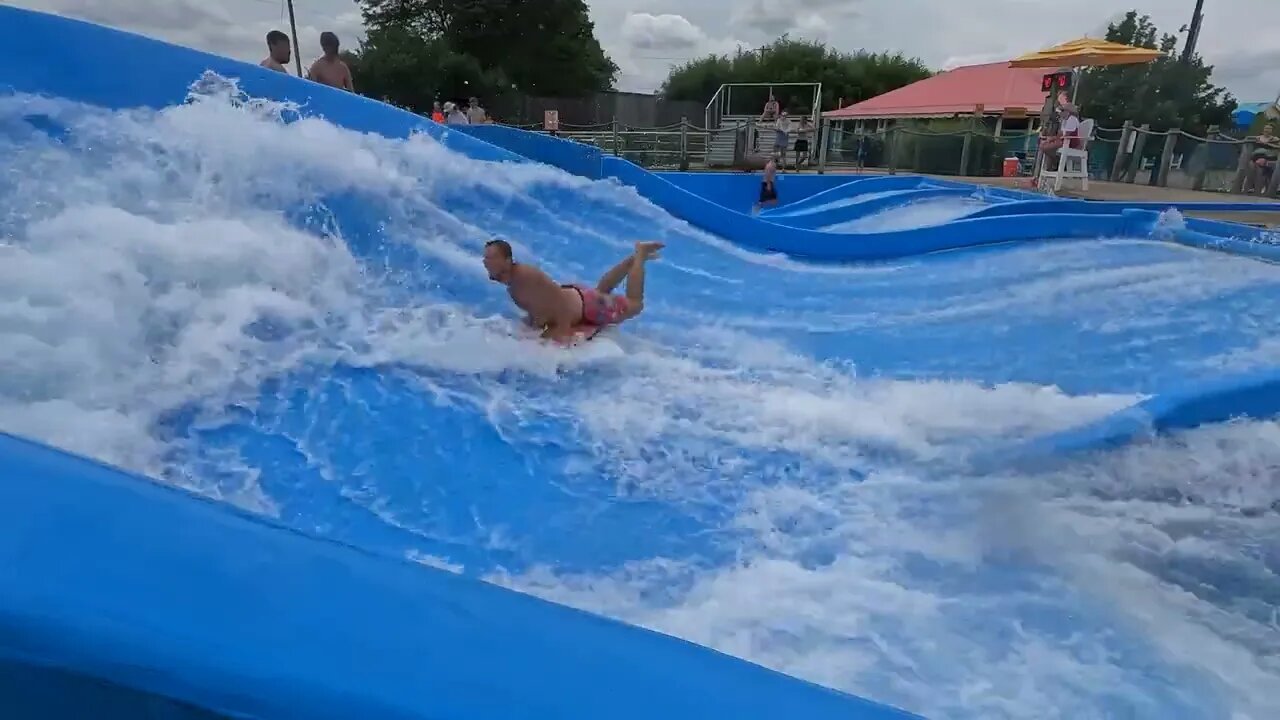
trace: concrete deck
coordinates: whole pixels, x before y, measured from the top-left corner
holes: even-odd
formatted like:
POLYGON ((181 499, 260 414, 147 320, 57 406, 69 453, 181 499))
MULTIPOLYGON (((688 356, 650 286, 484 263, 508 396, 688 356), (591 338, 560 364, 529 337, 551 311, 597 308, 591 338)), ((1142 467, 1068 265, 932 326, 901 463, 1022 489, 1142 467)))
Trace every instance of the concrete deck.
MULTIPOLYGON (((1234 194, 1152 186, 1144 184, 1133 184, 1091 180, 1089 189, 1086 193, 1078 189, 1064 189, 1059 196, 1093 200, 1143 202, 1224 202, 1280 204, 1275 198, 1270 199, 1256 194, 1234 194)), ((1192 211, 1187 213, 1191 216, 1242 223, 1266 227, 1280 227, 1280 212, 1212 212, 1192 211)), ((933 176, 942 179, 1017 189, 1029 189, 1030 178, 933 176)), ((885 174, 879 171, 870 170, 860 173, 843 170, 834 171, 853 175, 862 174, 885 174)))

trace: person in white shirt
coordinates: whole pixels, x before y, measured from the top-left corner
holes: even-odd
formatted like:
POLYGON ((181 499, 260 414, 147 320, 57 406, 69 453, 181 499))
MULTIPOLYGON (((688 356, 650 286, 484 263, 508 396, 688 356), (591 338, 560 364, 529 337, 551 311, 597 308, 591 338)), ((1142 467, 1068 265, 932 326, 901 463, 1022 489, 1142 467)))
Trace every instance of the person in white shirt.
POLYGON ((470 124, 468 117, 459 109, 455 103, 451 102, 445 102, 443 109, 446 120, 446 124, 453 125, 466 125, 470 124))
POLYGON ((1076 107, 1068 102, 1064 102, 1056 116, 1051 115, 1048 122, 1042 127, 1039 148, 1043 155, 1042 161, 1045 167, 1056 168, 1059 162, 1059 149, 1063 147, 1074 148, 1082 147, 1079 137, 1081 125, 1076 107))
POLYGON ((775 124, 773 155, 785 166, 787 151, 787 147, 789 139, 788 135, 790 128, 790 121, 785 110, 780 113, 775 124))
POLYGON ((1073 103, 1065 103, 1062 108, 1062 115, 1063 117, 1061 129, 1064 140, 1064 145, 1069 148, 1077 148, 1081 147, 1081 143, 1079 139, 1081 122, 1078 115, 1078 109, 1073 103))

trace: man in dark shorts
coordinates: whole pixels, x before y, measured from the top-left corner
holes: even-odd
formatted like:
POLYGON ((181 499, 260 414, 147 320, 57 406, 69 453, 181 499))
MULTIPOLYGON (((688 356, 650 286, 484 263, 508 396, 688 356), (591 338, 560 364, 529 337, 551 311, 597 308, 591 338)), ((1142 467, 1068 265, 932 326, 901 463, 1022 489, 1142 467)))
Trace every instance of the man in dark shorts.
POLYGON ((777 204, 778 200, 776 185, 777 164, 775 159, 771 157, 767 162, 764 168, 762 181, 758 200, 754 207, 754 211, 758 212, 765 206, 771 207, 777 204))
POLYGON ((633 253, 604 274, 594 287, 577 284, 560 285, 534 265, 514 262, 511 244, 496 238, 485 244, 483 263, 491 280, 507 285, 509 294, 517 306, 527 313, 525 323, 542 331, 542 337, 567 345, 577 333, 585 332, 590 335, 609 325, 616 325, 639 315, 644 307, 645 263, 656 256, 665 244, 658 242, 637 242, 633 253), (625 279, 626 285, 625 297, 611 294, 625 279))
POLYGON ((810 163, 810 138, 814 132, 808 116, 802 116, 799 122, 799 126, 797 132, 797 138, 794 145, 795 161, 795 167, 797 170, 810 163))

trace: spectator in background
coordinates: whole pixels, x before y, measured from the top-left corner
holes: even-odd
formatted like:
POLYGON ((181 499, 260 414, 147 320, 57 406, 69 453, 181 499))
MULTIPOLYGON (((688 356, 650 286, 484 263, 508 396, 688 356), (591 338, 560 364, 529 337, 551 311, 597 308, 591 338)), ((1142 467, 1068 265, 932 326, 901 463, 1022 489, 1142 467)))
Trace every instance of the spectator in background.
POLYGON ((1078 109, 1073 103, 1068 102, 1063 104, 1061 112, 1062 119, 1061 132, 1063 139, 1063 145, 1068 148, 1077 149, 1084 147, 1080 136, 1081 122, 1078 109))
POLYGON ((453 125, 466 125, 470 124, 467 115, 462 112, 454 102, 445 102, 443 108, 446 120, 446 124, 453 125))
POLYGON ((430 116, 433 121, 442 124, 444 124, 446 120, 440 101, 434 101, 430 116))
POLYGON ((797 132, 797 139, 794 146, 795 158, 795 166, 798 170, 802 165, 802 162, 807 165, 810 160, 810 140, 813 133, 813 128, 808 115, 800 117, 799 126, 797 132))
POLYGON ((325 30, 320 37, 320 42, 324 55, 310 66, 307 77, 312 80, 329 86, 354 92, 354 87, 350 70, 346 64, 339 56, 339 40, 334 33, 325 30))
POLYGON ((1268 122, 1262 129, 1260 134, 1254 138, 1255 146, 1252 157, 1253 162, 1251 167, 1246 190, 1252 188, 1261 194, 1265 194, 1272 175, 1276 170, 1278 154, 1280 150, 1280 139, 1274 135, 1274 126, 1268 122))
MULTIPOLYGON (((1041 154, 1041 167, 1051 167, 1056 168, 1058 163, 1058 152, 1064 143, 1064 130, 1065 104, 1060 112, 1050 112, 1040 130, 1038 149, 1041 154)), ((1078 119, 1077 119, 1076 130, 1078 135, 1078 119)), ((1037 181, 1033 179, 1033 187, 1037 181)))
POLYGON ((790 127, 790 121, 786 112, 782 111, 778 117, 775 125, 773 155, 785 166, 788 141, 788 135, 790 127))
POLYGON ((266 34, 266 41, 268 49, 268 57, 261 61, 259 66, 288 74, 287 64, 291 59, 291 44, 288 36, 278 30, 273 30, 266 34))
POLYGON ((477 97, 473 96, 469 98, 467 114, 469 124, 483 124, 487 122, 487 114, 483 107, 481 106, 477 97))
POLYGON ((762 122, 770 122, 779 116, 781 107, 771 91, 768 98, 764 106, 760 120, 762 122))

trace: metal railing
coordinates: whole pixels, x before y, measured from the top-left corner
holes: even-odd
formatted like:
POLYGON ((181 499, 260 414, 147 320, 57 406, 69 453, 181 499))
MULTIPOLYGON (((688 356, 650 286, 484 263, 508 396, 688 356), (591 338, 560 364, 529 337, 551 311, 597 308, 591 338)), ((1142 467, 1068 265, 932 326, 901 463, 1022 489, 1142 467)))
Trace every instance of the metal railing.
MULTIPOLYGON (((1259 167, 1255 160, 1256 142, 1247 138, 1234 138, 1219 134, 1201 137, 1180 130, 1160 131, 1128 123, 1122 128, 1096 128, 1089 144, 1089 172, 1091 179, 1189 190, 1236 193, 1259 193, 1273 198, 1280 188, 1280 171, 1259 167)), ((1030 174, 1040 144, 1037 132, 997 136, 983 129, 938 132, 899 125, 879 132, 852 133, 825 123, 818 152, 824 159, 819 169, 858 169, 963 176, 992 176, 1002 174, 1006 158, 1018 157, 1022 174, 1030 174)))
MULTIPOLYGON (((1206 137, 1197 136, 1180 130, 1154 131, 1147 126, 1135 126, 1129 122, 1117 129, 1099 129, 1089 147, 1091 159, 1096 150, 1111 157, 1109 172, 1101 177, 1116 182, 1196 190, 1237 193, 1255 193, 1274 198, 1280 188, 1280 176, 1273 164, 1269 169, 1258 165, 1256 152, 1262 148, 1251 138, 1233 138, 1216 132, 1206 137)), ((1275 160, 1276 150, 1271 148, 1270 159, 1275 160)))
MULTIPOLYGON (((1161 187, 1234 193, 1257 192, 1275 196, 1280 185, 1280 171, 1262 172, 1254 161, 1255 141, 1224 136, 1199 137, 1179 130, 1157 131, 1127 123, 1123 128, 1096 128, 1089 146, 1089 175, 1093 179, 1161 187)), ((820 172, 858 170, 964 176, 996 176, 1004 174, 1007 158, 1018 157, 1020 174, 1030 174, 1038 151, 1039 133, 995 134, 983 127, 941 132, 901 125, 877 132, 851 132, 825 119, 812 137, 808 161, 804 165, 820 172)), ((587 144, 650 169, 683 169, 712 167, 711 152, 719 136, 734 135, 733 166, 759 167, 774 148, 754 131, 754 119, 750 118, 740 127, 718 128, 699 127, 687 121, 659 128, 632 127, 617 122, 586 126, 561 125, 555 135, 587 144)), ((793 169, 795 132, 789 134, 783 166, 793 169)), ((541 132, 540 126, 526 125, 522 128, 541 132)))
MULTIPOLYGON (((561 125, 554 136, 593 146, 607 153, 621 157, 649 169, 688 169, 692 166, 706 166, 712 132, 686 122, 657 128, 635 128, 618 122, 588 126, 561 125)), ((545 132, 539 125, 524 125, 522 129, 545 132)))
POLYGON ((722 118, 728 115, 745 115, 759 116, 762 105, 757 105, 746 112, 734 111, 733 88, 768 88, 772 94, 773 88, 792 87, 813 87, 813 95, 809 104, 809 114, 815 127, 819 124, 822 98, 822 84, 818 82, 763 82, 759 83, 730 83, 722 84, 707 103, 704 120, 706 129, 720 129, 722 118))
POLYGON ((979 177, 1002 175, 1006 157, 1034 158, 1038 145, 1038 137, 1033 133, 1001 134, 975 129, 940 132, 901 126, 881 131, 853 133, 829 122, 825 124, 818 150, 819 170, 873 170, 894 173, 901 171, 925 174, 979 177))

